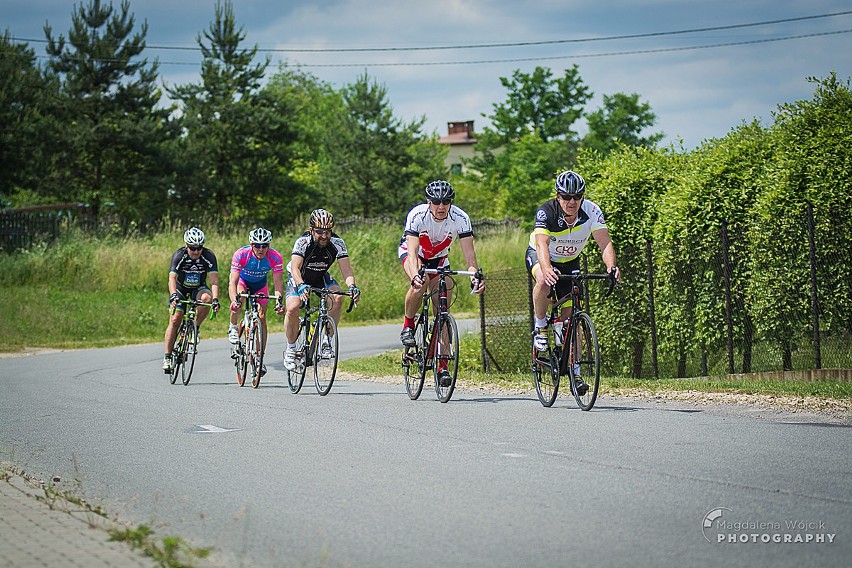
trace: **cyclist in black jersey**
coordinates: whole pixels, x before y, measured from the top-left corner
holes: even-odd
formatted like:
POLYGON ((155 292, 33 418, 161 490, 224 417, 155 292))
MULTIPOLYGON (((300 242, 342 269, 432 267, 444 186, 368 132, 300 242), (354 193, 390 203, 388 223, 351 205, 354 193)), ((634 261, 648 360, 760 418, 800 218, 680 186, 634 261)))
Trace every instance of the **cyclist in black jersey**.
MULTIPOLYGON (((303 303, 308 301, 310 287, 340 290, 339 284, 328 271, 332 264, 337 261, 344 280, 356 303, 360 298, 360 291, 356 285, 354 276, 345 242, 341 237, 332 231, 334 224, 334 216, 324 209, 317 209, 310 214, 310 229, 301 235, 294 244, 291 259, 287 266, 289 275, 286 287, 286 312, 284 325, 288 346, 284 356, 284 365, 289 370, 295 370, 296 343, 299 327, 299 312, 303 303)), ((337 324, 340 320, 343 302, 341 297, 328 296, 330 306, 329 313, 337 324)), ((323 341, 321 349, 331 349, 330 343, 323 341)))
MULTIPOLYGON (((218 313, 219 307, 218 294, 219 290, 217 258, 211 249, 204 247, 205 235, 200 229, 193 227, 185 231, 184 238, 185 246, 176 250, 172 257, 168 279, 169 299, 169 308, 173 310, 165 334, 165 351, 163 363, 163 372, 170 373, 172 366, 171 355, 179 328, 183 318, 183 304, 177 303, 182 300, 191 299, 213 304, 213 310, 218 313)), ((209 313, 209 308, 202 306, 197 309, 197 322, 199 327, 209 313)))
MULTIPOLYGON (((568 292, 568 282, 558 280, 558 273, 568 274, 579 269, 579 255, 592 236, 601 251, 603 261, 608 272, 615 271, 616 281, 620 280, 620 272, 616 265, 616 255, 601 209, 593 202, 585 198, 585 180, 574 171, 568 170, 558 174, 555 183, 555 197, 545 203, 537 210, 534 224, 526 254, 526 265, 535 280, 532 293, 536 332, 533 338, 537 349, 547 349, 547 311, 551 286, 557 283, 557 293, 560 297, 568 292)), ((570 318, 571 308, 570 302, 562 309, 563 322, 570 318)))

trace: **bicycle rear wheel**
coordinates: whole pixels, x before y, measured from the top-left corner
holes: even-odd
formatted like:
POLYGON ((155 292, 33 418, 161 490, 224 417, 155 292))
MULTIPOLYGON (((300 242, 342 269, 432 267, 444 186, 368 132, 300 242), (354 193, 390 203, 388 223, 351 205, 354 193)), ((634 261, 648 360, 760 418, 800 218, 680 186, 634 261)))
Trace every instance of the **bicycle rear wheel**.
POLYGON ((334 320, 329 317, 322 317, 317 320, 317 328, 314 333, 313 340, 313 369, 316 388, 322 397, 329 393, 335 379, 338 360, 339 349, 337 328, 334 320), (328 349, 324 348, 324 342, 328 341, 328 349))
POLYGON ((297 355, 296 362, 296 368, 292 371, 285 368, 288 384, 291 392, 295 394, 299 392, 302 386, 306 372, 305 355, 307 348, 307 335, 309 323, 303 323, 300 327, 296 342, 296 351, 297 355))
POLYGON ((592 408, 598 395, 600 375, 600 368, 599 347, 594 326, 589 315, 583 312, 575 315, 570 342, 567 348, 569 349, 568 370, 572 393, 581 410, 587 411, 592 408), (578 389, 585 383, 585 393, 578 389), (577 379, 582 379, 583 383, 579 383, 577 379))
POLYGON ((548 347, 546 351, 538 351, 535 346, 534 341, 532 347, 532 368, 535 388, 539 400, 544 407, 551 407, 557 398, 559 385, 559 360, 550 343, 550 339, 548 339, 548 347))
POLYGON ((239 338, 238 343, 234 346, 235 352, 234 356, 236 369, 237 379, 239 386, 244 386, 248 371, 248 345, 246 329, 243 322, 240 321, 238 333, 239 338))
POLYGON ((191 320, 185 323, 186 327, 186 333, 183 352, 183 359, 181 369, 181 378, 184 386, 188 385, 193 371, 195 358, 197 350, 198 334, 198 328, 196 320, 191 320))
POLYGON ((182 366, 184 357, 187 331, 186 325, 186 321, 183 321, 180 326, 178 331, 177 338, 174 345, 172 355, 172 366, 170 376, 170 383, 175 385, 179 373, 182 366))
POLYGON ((251 370, 251 387, 258 388, 262 376, 264 349, 264 331, 261 322, 256 318, 252 321, 248 344, 248 352, 251 370))
POLYGON ((436 393, 440 402, 445 403, 449 401, 455 389, 458 369, 458 358, 459 346, 458 327, 452 315, 448 314, 440 314, 437 318, 434 333, 435 349, 433 363, 433 371, 436 393), (449 384, 442 384, 441 373, 445 369, 449 374, 449 384))
POLYGON ((414 335, 416 342, 416 347, 405 346, 402 357, 402 364, 406 387, 407 392, 411 400, 417 400, 422 392, 427 368, 426 358, 427 332, 428 325, 424 318, 419 318, 414 329, 414 335))

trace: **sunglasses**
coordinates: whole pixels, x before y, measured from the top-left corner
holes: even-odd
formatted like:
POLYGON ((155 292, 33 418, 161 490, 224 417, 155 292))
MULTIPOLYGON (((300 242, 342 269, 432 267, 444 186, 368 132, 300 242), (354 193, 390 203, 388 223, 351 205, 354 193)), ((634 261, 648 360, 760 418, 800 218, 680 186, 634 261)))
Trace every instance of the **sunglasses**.
POLYGON ((316 234, 319 235, 329 235, 331 234, 331 230, 327 229, 313 229, 316 234))
POLYGON ((443 198, 445 199, 431 199, 429 200, 432 204, 437 205, 449 205, 452 203, 452 199, 448 198, 443 198))
POLYGON ((558 193, 557 196, 561 199, 567 202, 572 200, 580 202, 583 198, 583 195, 581 194, 558 193))
POLYGON ((251 245, 254 248, 261 249, 265 249, 269 247, 269 245, 270 244, 266 243, 261 244, 255 243, 251 245))
POLYGON ((193 246, 187 245, 188 250, 196 252, 197 251, 199 251, 203 249, 203 246, 193 246))

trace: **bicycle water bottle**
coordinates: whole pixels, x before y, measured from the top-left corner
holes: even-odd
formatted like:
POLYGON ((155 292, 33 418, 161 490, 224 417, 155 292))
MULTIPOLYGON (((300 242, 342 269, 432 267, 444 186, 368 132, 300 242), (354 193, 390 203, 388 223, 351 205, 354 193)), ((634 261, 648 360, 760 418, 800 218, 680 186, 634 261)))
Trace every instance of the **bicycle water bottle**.
POLYGON ((553 323, 554 340, 557 347, 563 345, 563 331, 564 323, 561 318, 556 318, 553 323))

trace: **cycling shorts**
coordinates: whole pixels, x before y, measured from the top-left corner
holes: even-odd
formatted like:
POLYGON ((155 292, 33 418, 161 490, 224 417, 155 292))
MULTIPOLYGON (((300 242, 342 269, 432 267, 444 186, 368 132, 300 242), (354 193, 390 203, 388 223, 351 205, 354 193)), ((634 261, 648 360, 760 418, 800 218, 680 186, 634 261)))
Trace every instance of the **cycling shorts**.
MULTIPOLYGON (((551 263, 552 267, 557 270, 560 274, 569 274, 580 271, 580 266, 579 257, 566 262, 561 262, 551 263)), ((540 269, 536 249, 532 247, 528 247, 526 254, 526 264, 530 274, 534 277, 536 272, 540 269)), ((567 280, 560 280, 557 284, 557 296, 562 297, 571 291, 571 281, 567 280)))
MULTIPOLYGON (((188 288, 178 285, 176 292, 179 296, 179 300, 184 300, 188 299, 197 300, 199 295, 204 292, 209 292, 212 297, 212 292, 208 287, 204 286, 196 288, 188 288)), ((176 306, 176 310, 185 311, 185 305, 178 303, 176 306)), ((171 300, 169 300, 169 307, 171 307, 171 300)))
MULTIPOLYGON (((237 284, 238 291, 241 288, 245 290, 250 294, 264 294, 268 295, 268 285, 265 279, 258 282, 246 282, 240 277, 237 284)), ((255 301, 260 305, 268 305, 268 299, 260 299, 255 301)))

